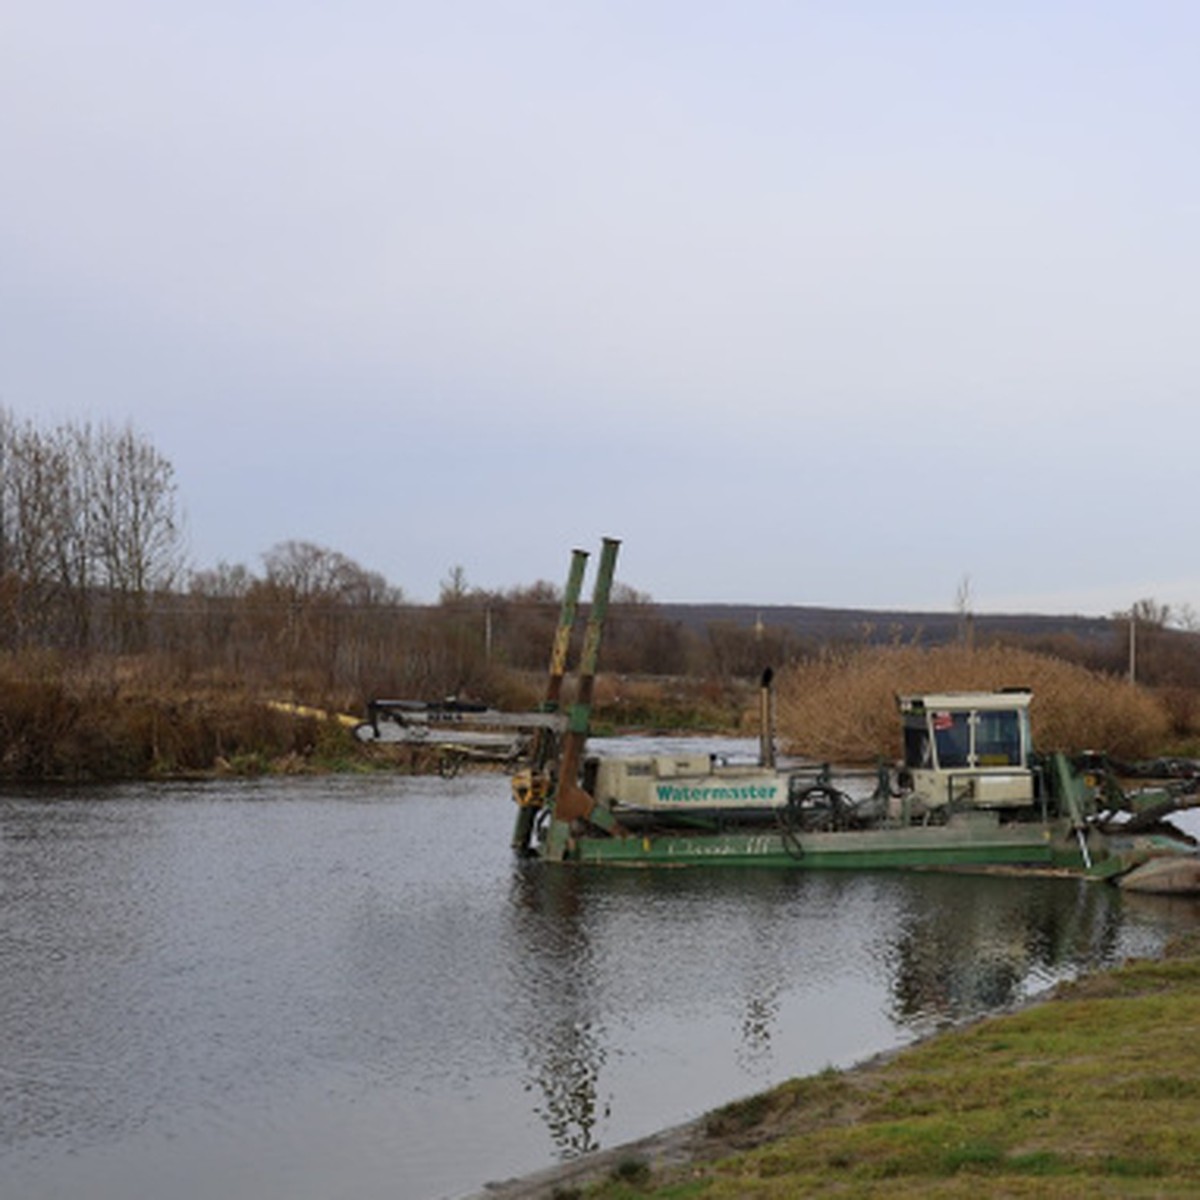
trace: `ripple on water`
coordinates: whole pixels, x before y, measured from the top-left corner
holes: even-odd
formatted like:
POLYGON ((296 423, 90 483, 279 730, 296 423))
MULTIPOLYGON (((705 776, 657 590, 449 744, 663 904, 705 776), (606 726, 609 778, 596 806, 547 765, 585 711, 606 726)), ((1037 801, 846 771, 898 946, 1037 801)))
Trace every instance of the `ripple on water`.
POLYGON ((654 1130, 786 1077, 856 1060, 949 1020, 1007 1005, 1085 967, 1153 949, 1175 922, 1195 918, 1068 881, 700 869, 661 872, 558 869, 513 860, 507 845, 513 813, 500 775, 444 779, 350 777, 120 788, 10 796, 0 802, 0 1029, 0 1194, 28 1196, 166 1194, 185 1200, 242 1194, 278 1198, 438 1196, 654 1130))

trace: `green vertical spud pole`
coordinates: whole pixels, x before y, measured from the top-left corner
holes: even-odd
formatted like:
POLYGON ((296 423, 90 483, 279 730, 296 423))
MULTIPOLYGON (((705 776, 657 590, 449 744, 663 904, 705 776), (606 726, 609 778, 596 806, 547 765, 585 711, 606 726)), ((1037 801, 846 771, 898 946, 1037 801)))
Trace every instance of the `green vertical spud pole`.
POLYGON ((577 779, 588 732, 599 653, 620 542, 616 539, 604 538, 579 667, 578 695, 569 712, 568 728, 564 740, 552 810, 552 820, 546 846, 546 858, 561 860, 565 854, 570 820, 591 814, 594 800, 578 786, 577 779))
MULTIPOLYGON (((571 636, 574 626, 588 556, 588 552, 577 549, 572 552, 572 558, 559 615, 558 624, 553 644, 545 699, 539 710, 550 714, 558 710, 571 636)), ((537 812, 536 805, 528 804, 519 808, 513 831, 512 846, 519 851, 527 851, 537 812)), ((532 773, 536 776, 544 771, 555 742, 552 730, 540 727, 535 734, 530 759, 532 773)))
MULTIPOLYGON (((572 553, 572 560, 563 600, 551 657, 546 698, 542 706, 543 711, 554 712, 558 709, 571 638, 588 555, 586 551, 576 549, 572 553)), ((537 748, 542 754, 541 762, 535 758, 535 767, 545 766, 545 758, 553 739, 548 736, 548 731, 540 730, 538 736, 540 744, 537 748)))

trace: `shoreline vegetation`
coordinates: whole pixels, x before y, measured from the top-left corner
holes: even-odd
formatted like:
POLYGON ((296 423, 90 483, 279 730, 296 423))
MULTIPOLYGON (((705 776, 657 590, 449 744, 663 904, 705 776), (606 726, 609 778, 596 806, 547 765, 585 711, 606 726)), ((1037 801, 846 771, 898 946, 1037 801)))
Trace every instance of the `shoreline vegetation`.
POLYGON ((1200 1191, 1200 1044, 1191 1032, 1200 1025, 1200 931, 1177 937, 1157 960, 1137 960, 1066 983, 1015 1010, 958 1026, 845 1070, 828 1070, 725 1105, 686 1125, 514 1180, 489 1184, 477 1195, 494 1200, 724 1200, 822 1195, 907 1197, 1000 1195, 1013 1197, 1190 1196, 1200 1191))
MULTIPOLYGON (((436 751, 420 747, 362 744, 352 731, 372 695, 321 685, 313 678, 207 676, 182 671, 168 655, 94 656, 81 660, 46 651, 0 656, 0 779, 19 782, 85 782, 342 771, 433 772, 439 763, 436 751)), ((776 673, 776 742, 786 752, 819 761, 858 765, 897 758, 900 749, 895 697, 901 693, 1030 686, 1035 743, 1041 750, 1098 750, 1120 761, 1169 756, 1196 757, 1200 748, 1199 693, 1144 686, 1054 656, 1002 645, 905 646, 827 648, 786 662, 776 673)), ((759 703, 755 676, 650 676, 609 672, 597 678, 592 717, 593 733, 640 732, 707 733, 758 737, 759 703)), ((508 712, 537 710, 545 683, 537 671, 492 667, 466 695, 508 712)), ((570 678, 562 702, 572 703, 570 678)))
MULTIPOLYGON (((305 540, 284 540, 261 553, 261 569, 225 561, 197 570, 186 561, 181 502, 173 466, 156 446, 130 425, 32 421, 0 404, 0 780, 81 782, 273 771, 428 768, 424 758, 372 757, 339 722, 281 713, 271 701, 360 716, 371 698, 478 700, 508 712, 536 709, 545 692, 547 659, 559 625, 564 589, 543 580, 500 590, 474 586, 461 565, 450 566, 435 604, 413 604, 400 586, 335 549, 305 540)), ((949 613, 660 604, 630 585, 614 580, 606 614, 593 728, 756 734, 756 685, 766 667, 778 673, 778 741, 791 754, 851 764, 897 755, 894 693, 1023 685, 1035 689, 1034 733, 1041 750, 1095 750, 1126 758, 1168 753, 1190 758, 1200 747, 1200 615, 1146 598, 1107 618, 975 615, 966 578, 949 613)), ((567 661, 578 662, 590 605, 582 602, 567 661)))
MULTIPOLYGON (((352 726, 366 716, 366 698, 312 687, 301 690, 283 685, 173 681, 161 663, 126 659, 94 660, 82 668, 55 655, 0 658, 0 779, 24 783, 85 783, 336 772, 437 773, 440 756, 436 747, 359 742, 352 726)), ((649 682, 606 676, 598 680, 592 726, 597 735, 622 732, 741 733, 750 708, 751 687, 733 681, 719 686, 685 680, 649 682)), ((537 711, 543 681, 531 673, 510 672, 472 695, 506 711, 537 711)), ((505 764, 482 764, 485 769, 501 769, 505 764)))

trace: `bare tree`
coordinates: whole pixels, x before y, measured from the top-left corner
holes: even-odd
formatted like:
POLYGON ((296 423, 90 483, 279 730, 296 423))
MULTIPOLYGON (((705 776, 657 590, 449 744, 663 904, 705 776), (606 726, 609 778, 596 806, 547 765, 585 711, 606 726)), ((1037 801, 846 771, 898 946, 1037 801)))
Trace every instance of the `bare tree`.
POLYGON ((7 558, 13 584, 13 632, 16 645, 31 639, 45 641, 53 635, 58 604, 62 597, 61 552, 59 541, 71 523, 69 508, 73 492, 70 460, 62 438, 42 433, 28 422, 12 431, 5 459, 6 516, 9 520, 7 558))
POLYGON ((398 603, 403 599, 400 590, 389 585, 381 574, 369 571, 344 554, 312 542, 300 540, 289 540, 275 545, 263 555, 267 583, 299 600, 317 600, 327 603, 368 604, 398 603))
POLYGON ((189 577, 189 590, 193 595, 208 598, 240 598, 246 596, 254 581, 254 576, 244 564, 230 564, 222 560, 213 568, 192 572, 189 577))
POLYGON ((459 604, 466 600, 470 592, 465 569, 461 564, 456 564, 450 568, 447 578, 440 582, 439 603, 444 606, 459 604))
POLYGON ((15 434, 15 419, 6 407, 0 406, 0 580, 6 579, 9 572, 10 545, 12 534, 9 505, 10 497, 10 466, 12 447, 15 434))
POLYGON ((95 445, 90 427, 65 425, 50 432, 49 441, 55 458, 62 466, 61 490, 53 507, 55 516, 53 539, 56 575, 62 594, 67 638, 77 649, 86 649, 90 645, 92 599, 95 565, 92 549, 92 499, 95 483, 95 445))
POLYGON ((956 591, 955 605, 958 617, 960 643, 968 650, 974 650, 974 619, 972 597, 972 583, 970 574, 964 574, 956 591))
POLYGON ((166 458, 127 425, 119 430, 106 426, 89 441, 94 455, 91 486, 90 533, 101 584, 109 590, 117 629, 122 648, 139 648, 144 644, 150 594, 173 586, 181 572, 181 540, 173 468, 166 458))
POLYGON ((275 634, 285 650, 289 675, 294 675, 301 659, 301 648, 322 674, 324 684, 331 687, 342 674, 354 677, 360 675, 376 609, 398 606, 404 600, 401 590, 389 585, 382 575, 365 569, 344 554, 312 542, 291 539, 273 547, 263 555, 266 575, 257 597, 266 605, 273 605, 282 619, 275 634))

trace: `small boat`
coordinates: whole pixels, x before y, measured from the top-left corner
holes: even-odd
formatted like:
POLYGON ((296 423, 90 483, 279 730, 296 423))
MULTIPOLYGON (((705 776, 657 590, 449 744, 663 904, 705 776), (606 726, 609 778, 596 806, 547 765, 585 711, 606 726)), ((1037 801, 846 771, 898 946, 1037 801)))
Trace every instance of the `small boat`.
MULTIPOLYGON (((592 684, 617 543, 606 540, 579 671, 578 696, 561 737, 546 730, 527 767, 512 778, 519 811, 512 843, 518 852, 551 863, 657 867, 708 864, 816 869, 889 869, 1014 870, 1118 879, 1151 860, 1166 858, 1200 866, 1196 841, 1168 821, 1171 813, 1200 804, 1192 779, 1124 791, 1098 755, 1039 754, 1034 748, 1029 714, 1033 696, 1027 688, 898 696, 904 759, 895 766, 883 765, 865 781, 861 773, 837 777, 827 765, 777 762, 771 720, 771 672, 763 673, 760 750, 757 762, 737 763, 706 754, 589 755, 586 751, 592 684)), ((1153 876, 1158 889, 1200 890, 1200 870, 1164 871, 1153 876)), ((575 599, 566 595, 562 623, 573 615, 575 599)))

